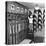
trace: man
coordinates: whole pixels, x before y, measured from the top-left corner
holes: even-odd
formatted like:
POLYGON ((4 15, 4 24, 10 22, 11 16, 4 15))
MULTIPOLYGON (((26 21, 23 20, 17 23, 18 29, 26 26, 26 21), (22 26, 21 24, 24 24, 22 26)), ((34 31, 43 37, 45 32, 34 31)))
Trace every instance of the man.
POLYGON ((29 20, 29 32, 32 32, 33 28, 33 18, 31 10, 28 18, 29 20))
POLYGON ((31 11, 30 12, 30 13, 28 17, 29 21, 29 28, 28 32, 29 36, 28 34, 29 38, 30 40, 31 38, 31 42, 29 43, 34 43, 34 36, 33 32, 34 34, 33 29, 33 15, 31 11))

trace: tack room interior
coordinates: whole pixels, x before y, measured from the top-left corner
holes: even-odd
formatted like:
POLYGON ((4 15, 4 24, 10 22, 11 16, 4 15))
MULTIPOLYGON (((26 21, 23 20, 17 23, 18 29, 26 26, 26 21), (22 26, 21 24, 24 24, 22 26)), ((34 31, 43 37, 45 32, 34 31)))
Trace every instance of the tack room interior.
POLYGON ((23 2, 11 1, 7 1, 5 2, 6 6, 6 16, 5 14, 6 18, 5 16, 6 20, 6 28, 5 33, 6 31, 5 35, 6 33, 6 38, 5 43, 9 45, 14 44, 25 44, 38 43, 44 43, 45 41, 45 4, 39 3, 40 4, 36 3, 23 2))

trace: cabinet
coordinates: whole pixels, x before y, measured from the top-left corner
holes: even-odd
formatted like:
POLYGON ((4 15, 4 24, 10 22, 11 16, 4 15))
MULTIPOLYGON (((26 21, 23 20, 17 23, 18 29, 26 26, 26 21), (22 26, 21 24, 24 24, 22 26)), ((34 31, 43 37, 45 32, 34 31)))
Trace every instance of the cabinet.
POLYGON ((9 24, 8 22, 8 28, 7 33, 8 37, 7 35, 8 39, 8 44, 18 44, 19 43, 26 38, 27 32, 26 28, 27 30, 28 26, 27 28, 27 22, 24 21, 26 20, 17 21, 13 20, 9 21, 8 19, 9 24))
POLYGON ((7 35, 7 44, 18 44, 23 40, 26 38, 27 31, 28 27, 28 14, 27 13, 28 9, 21 4, 20 4, 17 2, 7 2, 7 6, 6 4, 7 8, 7 12, 6 10, 7 14, 6 13, 7 18, 7 31, 6 29, 7 35), (26 9, 26 10, 25 11, 25 9, 26 9))

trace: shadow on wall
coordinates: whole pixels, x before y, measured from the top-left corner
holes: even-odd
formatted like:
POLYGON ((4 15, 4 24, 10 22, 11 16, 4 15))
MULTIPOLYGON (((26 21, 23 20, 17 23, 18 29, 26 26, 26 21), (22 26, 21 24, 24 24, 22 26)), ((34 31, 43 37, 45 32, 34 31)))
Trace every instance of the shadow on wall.
POLYGON ((45 42, 45 27, 41 30, 43 31, 38 31, 35 33, 34 34, 34 42, 37 43, 41 43, 45 42))
POLYGON ((34 43, 44 43, 44 37, 35 37, 34 39, 34 43))
POLYGON ((42 28, 42 31, 38 31, 34 33, 34 37, 38 36, 39 37, 44 37, 45 35, 45 28, 46 27, 42 28))

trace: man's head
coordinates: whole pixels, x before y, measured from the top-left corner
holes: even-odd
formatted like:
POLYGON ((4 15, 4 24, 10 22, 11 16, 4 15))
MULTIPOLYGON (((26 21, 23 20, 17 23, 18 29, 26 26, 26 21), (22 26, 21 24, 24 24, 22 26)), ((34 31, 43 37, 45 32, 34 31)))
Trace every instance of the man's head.
POLYGON ((33 17, 32 16, 32 12, 30 10, 29 12, 29 18, 33 17))

